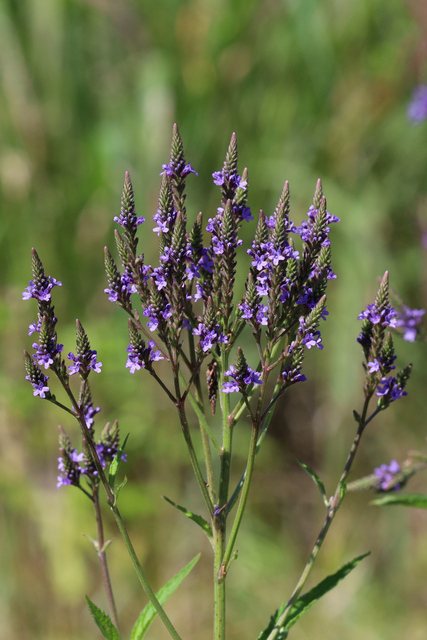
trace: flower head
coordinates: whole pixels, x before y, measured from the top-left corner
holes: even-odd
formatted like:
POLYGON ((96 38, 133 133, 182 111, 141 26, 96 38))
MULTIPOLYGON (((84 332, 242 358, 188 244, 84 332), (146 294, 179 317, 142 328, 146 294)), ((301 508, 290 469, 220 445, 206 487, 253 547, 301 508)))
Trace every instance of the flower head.
POLYGON ((378 467, 374 469, 374 473, 379 481, 379 488, 383 491, 393 490, 398 491, 401 487, 400 483, 394 483, 395 476, 401 472, 401 468, 399 464, 396 460, 391 460, 390 465, 383 464, 378 467))
POLYGON ((414 89, 410 105, 409 103, 407 114, 410 121, 414 124, 420 124, 422 121, 427 119, 427 85, 419 85, 414 89))

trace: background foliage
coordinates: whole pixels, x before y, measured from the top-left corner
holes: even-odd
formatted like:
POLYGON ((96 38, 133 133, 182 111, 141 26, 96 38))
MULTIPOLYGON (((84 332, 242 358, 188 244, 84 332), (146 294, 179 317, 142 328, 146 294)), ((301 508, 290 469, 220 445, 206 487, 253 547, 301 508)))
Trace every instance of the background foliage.
MULTIPOLYGON (((298 223, 308 210, 317 177, 322 177, 329 210, 343 220, 332 232, 334 280, 327 299, 330 316, 323 330, 325 350, 312 355, 305 371, 309 381, 293 389, 281 405, 261 455, 236 563, 230 575, 231 639, 255 638, 276 606, 289 595, 322 520, 322 506, 314 486, 295 461, 296 455, 316 469, 332 492, 355 428, 351 412, 362 404, 358 314, 375 293, 377 276, 389 268, 392 287, 413 307, 426 306, 426 207, 427 125, 412 127, 405 116, 413 85, 423 81, 427 41, 427 10, 423 1, 349 0, 162 0, 0 0, 0 182, 1 346, 2 350, 0 444, 0 637, 39 640, 86 640, 98 634, 85 607, 83 594, 106 607, 95 553, 81 533, 94 534, 91 506, 77 490, 56 490, 57 421, 77 436, 77 432, 52 406, 34 399, 24 377, 21 355, 36 308, 21 302, 21 292, 29 280, 30 248, 35 245, 49 273, 64 282, 54 299, 65 352, 73 350, 74 318, 80 317, 105 367, 93 390, 103 421, 119 417, 123 433, 130 433, 128 474, 130 481, 120 497, 139 553, 156 589, 201 548, 204 556, 193 574, 169 603, 168 611, 188 640, 210 633, 210 551, 198 530, 160 499, 161 493, 196 510, 200 504, 175 416, 150 378, 125 372, 126 318, 104 296, 103 245, 113 246, 113 216, 117 214, 125 169, 131 172, 139 215, 149 218, 156 211, 160 165, 168 160, 172 123, 179 124, 188 159, 200 175, 188 180, 188 215, 215 211, 219 194, 211 183, 211 172, 220 169, 232 130, 238 134, 241 167, 249 166, 251 210, 272 212, 286 178, 291 182, 292 219, 298 223)), ((372 554, 339 589, 317 604, 293 632, 293 638, 397 639, 425 637, 427 596, 426 511, 368 508, 369 495, 350 495, 332 529, 314 574, 317 581, 351 558, 370 549, 372 554)), ((408 449, 425 447, 426 345, 397 343, 403 364, 415 362, 408 397, 377 420, 367 432, 354 478, 393 458, 403 459, 408 449)), ((118 538, 111 547, 110 562, 123 624, 129 628, 145 600, 118 538)), ((150 232, 140 242, 149 262, 155 259, 156 236, 150 232)), ((425 476, 412 481, 411 490, 425 490, 425 476)), ((241 448, 247 449, 244 424, 239 433, 241 448)), ((166 637, 159 625, 151 637, 166 637)), ((112 521, 107 535, 117 537, 112 521)))

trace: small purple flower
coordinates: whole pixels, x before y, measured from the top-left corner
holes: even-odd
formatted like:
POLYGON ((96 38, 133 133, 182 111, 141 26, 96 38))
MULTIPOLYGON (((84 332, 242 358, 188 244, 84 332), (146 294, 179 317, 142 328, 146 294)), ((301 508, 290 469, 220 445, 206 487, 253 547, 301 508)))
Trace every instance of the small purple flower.
POLYGON ((132 229, 140 225, 145 222, 145 218, 141 216, 138 217, 133 215, 131 220, 129 220, 129 215, 124 215, 122 212, 119 217, 115 216, 113 219, 117 224, 121 225, 124 229, 130 228, 132 229))
POLYGON ((394 328, 396 325, 396 317, 399 313, 392 307, 387 307, 380 312, 377 307, 374 302, 374 304, 368 304, 366 310, 360 313, 357 319, 366 319, 370 321, 373 325, 380 323, 384 326, 388 326, 394 328))
POLYGON ((58 470, 61 472, 57 479, 57 488, 68 485, 78 486, 79 484, 81 474, 84 473, 85 469, 81 464, 84 460, 84 454, 83 452, 79 454, 76 449, 72 449, 69 451, 63 450, 63 455, 58 458, 58 470))
POLYGON ((162 360, 163 358, 161 352, 157 349, 154 341, 150 340, 146 346, 142 340, 139 345, 134 345, 130 344, 127 348, 128 356, 126 366, 130 371, 131 375, 142 368, 150 367, 152 362, 162 360))
POLYGON ((102 363, 97 361, 97 350, 92 350, 88 359, 87 355, 84 357, 75 356, 71 351, 68 355, 68 359, 74 362, 74 364, 68 367, 70 376, 81 372, 84 376, 87 370, 94 370, 97 374, 101 372, 102 363))
POLYGON ((29 281, 29 285, 22 294, 22 299, 27 300, 33 298, 44 302, 48 302, 51 298, 51 291, 54 286, 62 286, 61 282, 50 276, 43 278, 43 285, 37 284, 33 281, 29 281))
POLYGON ((36 351, 33 355, 34 359, 40 367, 43 366, 46 370, 54 363, 54 359, 57 355, 63 351, 63 345, 57 343, 51 340, 50 340, 48 345, 40 345, 36 343, 33 343, 32 346, 36 351))
POLYGON ((197 327, 193 329, 192 333, 195 335, 200 336, 200 345, 204 353, 205 353, 211 350, 214 344, 219 343, 226 344, 228 341, 228 337, 220 332, 220 328, 218 324, 210 329, 204 325, 204 323, 200 322, 197 327))
POLYGON ((401 468, 399 464, 396 460, 391 460, 390 465, 382 464, 381 466, 374 469, 374 473, 380 481, 379 486, 383 492, 392 489, 397 491, 401 488, 399 484, 393 484, 394 477, 401 472, 401 468))
POLYGON ((177 177, 184 178, 191 173, 198 175, 198 174, 190 164, 181 164, 176 166, 172 163, 162 164, 162 172, 159 174, 161 175, 164 173, 172 177, 177 177))
POLYGON ((421 328, 422 318, 425 313, 425 309, 412 309, 404 305, 398 310, 395 326, 403 331, 403 338, 405 341, 414 342, 421 331, 422 327, 421 328))
POLYGON ((380 371, 380 366, 381 366, 379 361, 376 357, 373 362, 368 362, 367 364, 369 372, 370 373, 374 373, 380 371))
MULTIPOLYGON (((114 443, 108 442, 101 442, 97 444, 96 443, 95 447, 102 467, 105 468, 114 458, 118 451, 118 447, 114 443)), ((127 460, 127 454, 122 453, 121 457, 121 461, 126 462, 127 460)), ((92 473, 96 474, 96 471, 92 473)))
POLYGON ((307 380, 306 376, 296 369, 290 367, 286 367, 282 374, 283 379, 285 383, 289 386, 297 382, 302 382, 307 380))
MULTIPOLYGON (((46 398, 46 394, 50 391, 49 387, 42 381, 41 381, 37 384, 32 382, 34 389, 33 395, 36 396, 40 396, 40 398, 46 398)), ((47 380, 49 376, 45 376, 45 380, 47 380)), ((28 379, 28 376, 25 378, 28 379)))
POLYGON ((83 410, 84 418, 85 418, 86 426, 90 429, 94 424, 94 419, 95 415, 101 411, 101 407, 94 407, 92 402, 90 401, 84 406, 83 410))
POLYGON ((377 388, 376 395, 380 397, 383 397, 386 402, 391 402, 401 398, 402 397, 407 395, 407 392, 402 389, 397 378, 391 376, 390 378, 383 377, 380 384, 377 388))
POLYGON ((412 99, 409 105, 407 113, 408 119, 414 124, 419 124, 423 121, 427 119, 427 85, 418 85, 413 92, 412 99))

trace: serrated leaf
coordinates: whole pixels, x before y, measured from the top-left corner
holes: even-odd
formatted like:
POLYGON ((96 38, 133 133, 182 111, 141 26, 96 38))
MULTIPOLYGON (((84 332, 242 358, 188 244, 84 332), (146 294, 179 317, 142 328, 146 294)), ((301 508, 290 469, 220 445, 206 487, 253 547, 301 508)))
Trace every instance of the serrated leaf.
POLYGON ((370 505, 378 506, 395 505, 400 505, 418 508, 422 508, 427 509, 427 495, 423 494, 387 494, 370 502, 370 505))
MULTIPOLYGON (((185 578, 188 575, 200 558, 200 554, 199 554, 194 558, 159 590, 156 594, 159 603, 163 606, 166 601, 178 587, 185 578)), ((156 611, 150 601, 144 608, 140 614, 132 630, 130 640, 141 640, 154 619, 156 615, 156 611)))
POLYGON ((167 502, 182 512, 190 519, 200 526, 206 534, 211 540, 212 536, 212 529, 208 523, 203 517, 193 513, 186 509, 186 508, 175 503, 172 500, 165 496, 162 496, 167 502))
POLYGON ((108 615, 100 609, 85 595, 86 602, 94 620, 102 634, 106 640, 120 640, 117 630, 108 615))
POLYGON ((117 452, 109 467, 109 483, 112 490, 114 491, 115 482, 117 473, 121 462, 122 462, 122 455, 124 451, 127 441, 129 437, 129 433, 125 439, 122 445, 117 452))
POLYGON ((329 501, 327 497, 325 488, 323 483, 317 474, 306 464, 297 458, 297 461, 302 468, 307 472, 314 482, 318 488, 321 494, 324 503, 326 507, 329 507, 329 501))
POLYGON ((322 581, 307 593, 297 599, 290 609, 282 626, 288 631, 306 611, 318 600, 336 586, 366 557, 371 553, 368 552, 356 558, 342 566, 336 573, 329 576, 322 581))

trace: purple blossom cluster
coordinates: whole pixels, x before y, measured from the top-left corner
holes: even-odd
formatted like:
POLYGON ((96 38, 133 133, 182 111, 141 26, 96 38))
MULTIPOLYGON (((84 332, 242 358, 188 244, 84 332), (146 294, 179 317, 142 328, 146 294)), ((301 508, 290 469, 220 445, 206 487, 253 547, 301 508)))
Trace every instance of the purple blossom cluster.
POLYGON ((38 334, 38 340, 31 345, 34 351, 31 357, 24 351, 24 357, 27 374, 26 379, 31 382, 34 389, 33 394, 43 398, 51 398, 47 382, 49 377, 43 374, 41 369, 60 368, 63 345, 58 343, 56 329, 57 319, 54 312, 54 307, 51 303, 51 291, 56 286, 62 286, 61 282, 50 276, 45 275, 44 268, 36 251, 32 248, 32 268, 33 278, 23 293, 21 298, 28 300, 33 298, 37 300, 37 320, 29 325, 29 335, 38 334))
MULTIPOLYGON (((154 216, 154 231, 159 237, 159 263, 157 267, 145 263, 144 256, 136 253, 136 228, 143 220, 135 214, 133 193, 129 175, 126 174, 121 206, 121 217, 114 220, 127 229, 122 235, 116 231, 116 242, 123 269, 121 274, 110 253, 106 251, 106 267, 109 285, 105 290, 111 300, 123 307, 134 318, 132 294, 137 293, 142 303, 142 314, 147 320, 146 329, 157 336, 172 360, 172 351, 182 344, 181 331, 186 330, 200 341, 194 346, 199 358, 223 349, 229 350, 245 324, 251 325, 259 341, 263 329, 271 347, 286 334, 298 335, 299 344, 307 348, 323 348, 317 324, 320 318, 326 319, 327 313, 323 303, 321 314, 308 328, 303 322, 323 297, 328 281, 336 277, 330 266, 330 225, 340 219, 328 212, 320 181, 317 185, 312 205, 308 208, 307 219, 297 228, 289 219, 289 187, 286 183, 273 215, 266 217, 261 211, 254 240, 247 252, 252 259, 244 297, 236 306, 235 316, 233 301, 238 248, 243 242, 239 235, 240 225, 253 219, 248 202, 248 173, 246 168, 240 174, 237 167, 237 141, 233 133, 222 169, 212 174, 214 184, 221 188, 221 201, 215 216, 209 218, 205 229, 211 235, 206 246, 203 241, 202 213, 198 216, 192 228, 188 231, 185 205, 185 178, 197 172, 186 162, 178 129, 174 125, 170 161, 162 166, 162 180, 157 210, 154 216), (302 249, 295 249, 291 234, 300 238, 302 249)), ((135 337, 129 346, 126 366, 132 373, 141 368, 151 367, 156 358, 156 338, 142 346, 135 337)), ((305 379, 298 368, 298 372, 284 361, 282 375, 294 382, 305 379)), ((248 371, 244 376, 225 385, 225 389, 235 388, 250 375, 248 371)), ((252 382, 258 384, 258 373, 252 382)))
POLYGON ((199 336, 200 340, 200 345, 204 353, 208 352, 212 349, 214 344, 222 343, 223 344, 227 344, 228 340, 228 337, 222 333, 221 334, 220 328, 218 323, 211 329, 201 322, 199 322, 197 327, 192 330, 193 335, 199 336))
POLYGON ((231 380, 223 383, 222 392, 228 394, 234 392, 239 392, 246 393, 246 388, 250 385, 262 385, 261 374, 260 372, 254 370, 248 365, 242 370, 232 365, 223 375, 232 379, 231 380))
POLYGON ((32 298, 40 301, 47 302, 51 300, 51 292, 54 286, 62 286, 62 282, 58 281, 54 278, 50 276, 48 276, 41 279, 41 281, 37 282, 30 280, 29 285, 22 294, 22 300, 28 300, 32 298))
POLYGON ((138 345, 130 344, 127 348, 128 356, 126 366, 132 374, 136 371, 142 368, 150 368, 152 363, 163 359, 161 352, 157 349, 154 341, 149 341, 147 347, 142 340, 138 345))
MULTIPOLYGON (((62 454, 58 459, 58 471, 60 472, 57 478, 57 488, 71 485, 79 487, 81 476, 86 476, 91 481, 97 478, 98 473, 92 461, 88 459, 84 452, 79 452, 75 449, 66 450, 62 449, 62 454)), ((95 447, 102 467, 105 468, 113 459, 117 453, 118 447, 112 444, 99 442, 95 447)), ((122 453, 121 460, 127 462, 127 454, 122 453)))
POLYGON ((68 366, 69 374, 70 376, 79 373, 84 376, 90 370, 94 370, 97 374, 101 372, 102 363, 97 361, 97 351, 93 350, 90 353, 89 357, 85 357, 74 355, 71 351, 68 355, 69 360, 73 361, 73 365, 68 366))
POLYGON ((404 391, 397 377, 389 376, 391 377, 382 377, 380 383, 377 388, 376 395, 390 402, 397 400, 408 394, 404 391))
MULTIPOLYGON (((86 446, 83 446, 83 451, 79 453, 78 450, 72 447, 70 439, 62 427, 59 427, 60 431, 59 442, 60 440, 60 456, 58 459, 58 466, 59 474, 57 480, 57 487, 69 485, 80 486, 81 477, 84 476, 90 486, 99 482, 98 472, 86 446)), ((95 444, 95 448, 102 468, 110 464, 119 451, 119 430, 117 422, 111 424, 107 423, 102 431, 100 438, 95 444)), ((89 409, 94 407, 89 399, 85 415, 90 413, 89 409)), ((93 436, 93 430, 92 426, 93 420, 88 420, 87 425, 93 436)), ((126 454, 122 453, 121 460, 126 462, 127 458, 126 454)), ((95 413, 100 409, 98 408, 92 412, 95 413)))
POLYGON ((367 320, 374 325, 380 324, 384 327, 388 327, 395 328, 397 324, 396 318, 398 314, 396 310, 392 307, 387 306, 383 308, 378 307, 375 303, 373 304, 368 304, 366 310, 361 312, 358 317, 358 319, 367 320))
POLYGON ((423 121, 427 119, 427 85, 419 85, 414 89, 411 101, 408 108, 407 114, 410 121, 414 124, 419 124, 423 121))
POLYGON ((366 373, 365 392, 369 398, 374 392, 379 399, 378 403, 379 409, 384 409, 392 402, 406 395, 404 388, 410 375, 412 364, 405 368, 395 375, 387 377, 390 372, 395 369, 394 363, 396 359, 391 333, 386 331, 388 328, 396 329, 398 322, 398 313, 389 303, 389 295, 388 272, 386 272, 382 280, 374 303, 367 305, 367 309, 358 316, 363 320, 361 332, 357 340, 361 345, 365 356, 365 366, 366 373))
POLYGON ((422 331, 422 319, 425 313, 425 309, 412 309, 403 304, 398 310, 395 324, 395 328, 403 332, 403 340, 410 342, 414 342, 420 335, 422 331))
POLYGON ((401 468, 399 464, 396 460, 391 460, 390 465, 383 464, 378 467, 374 469, 374 473, 379 481, 379 486, 382 491, 387 491, 391 489, 398 491, 401 487, 399 483, 393 483, 395 476, 401 472, 401 468))

